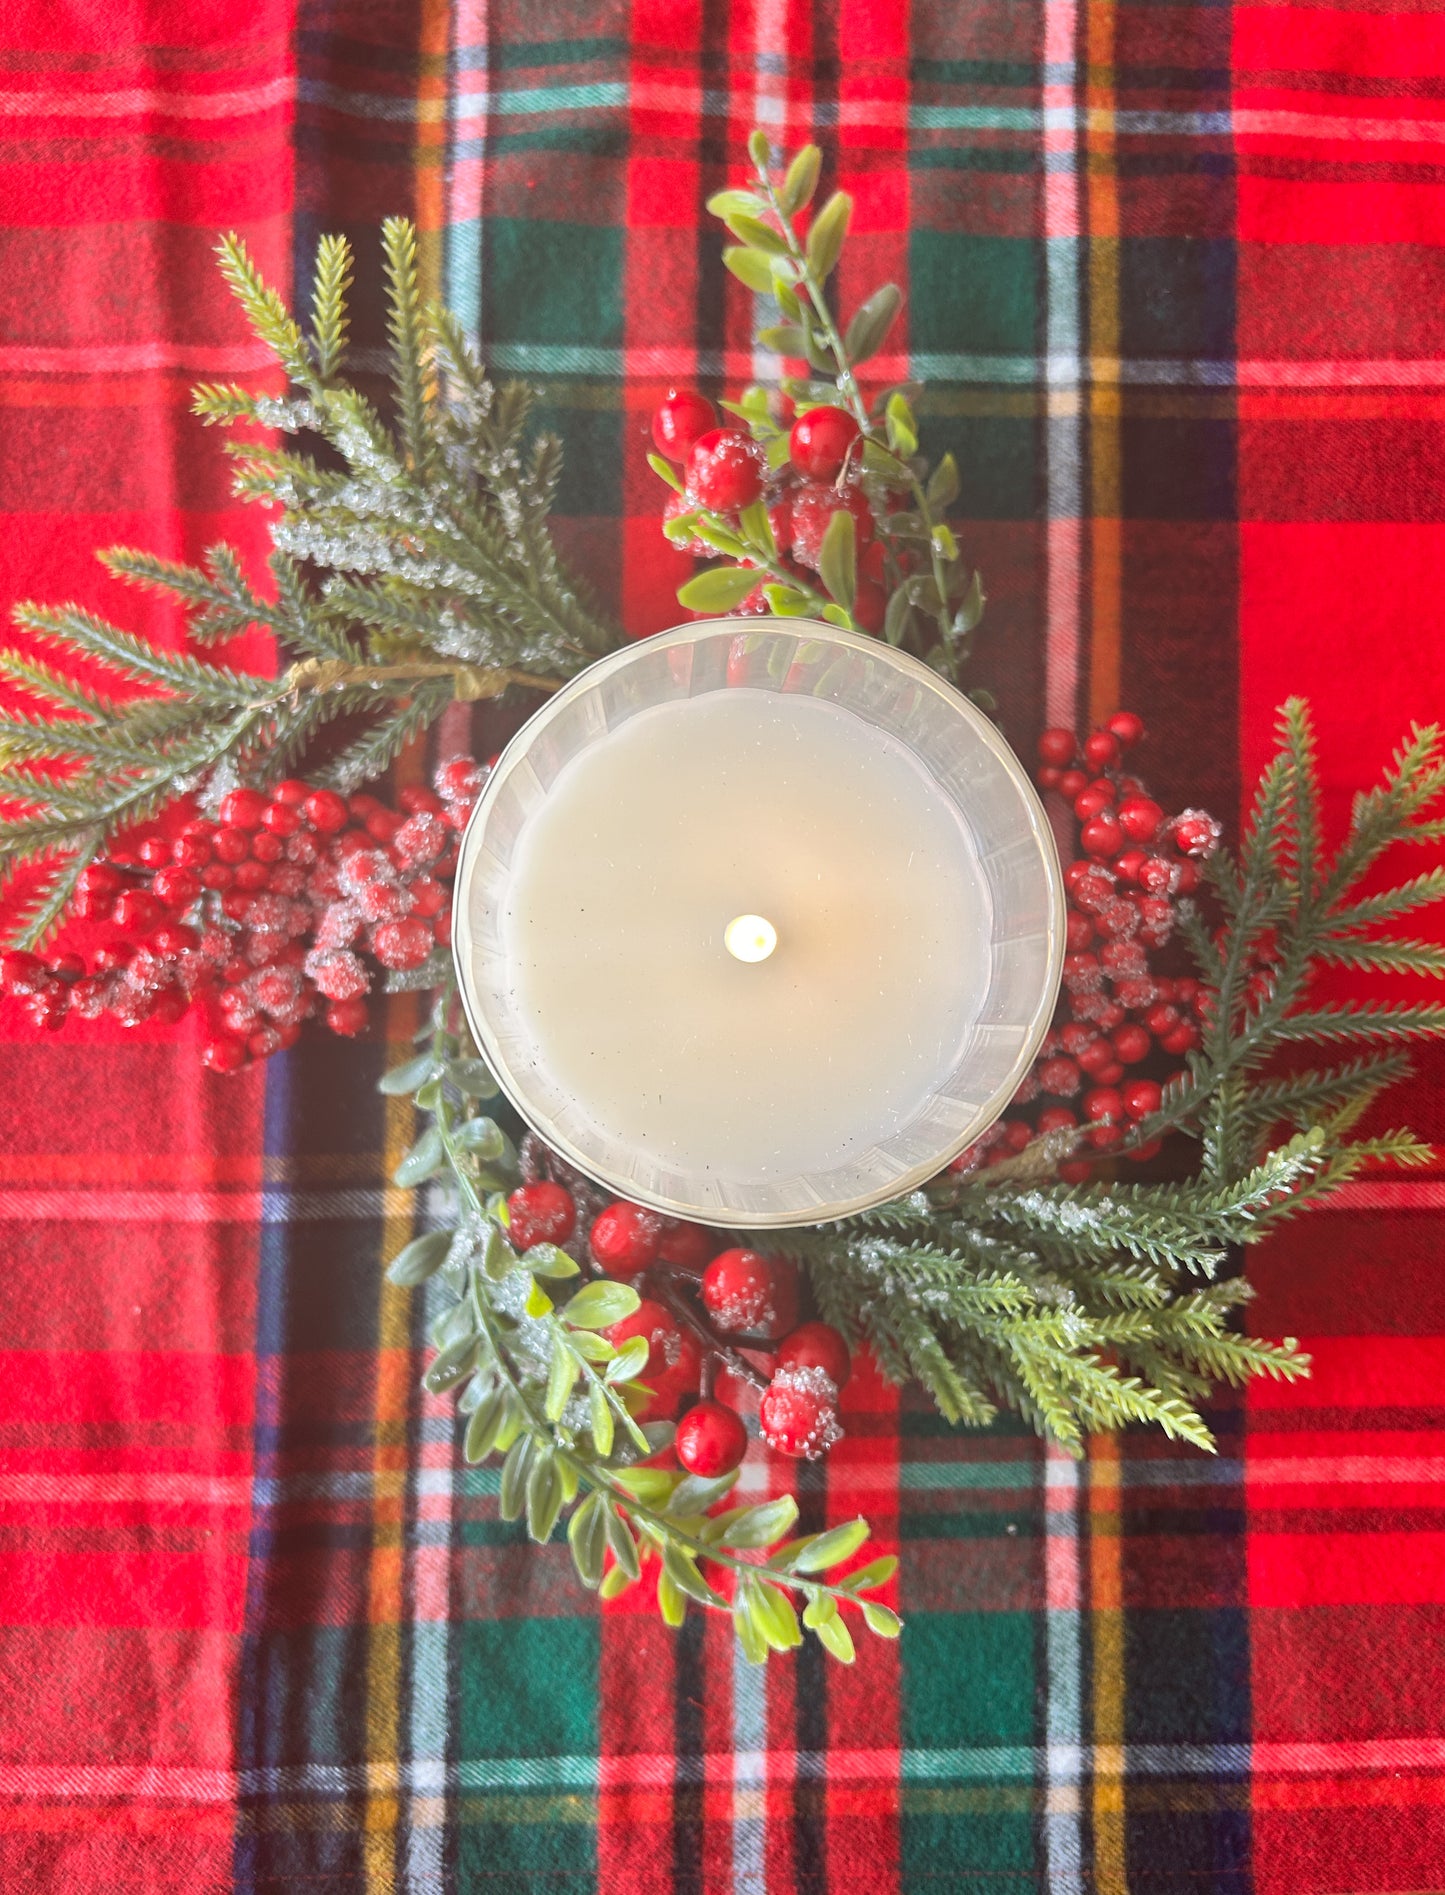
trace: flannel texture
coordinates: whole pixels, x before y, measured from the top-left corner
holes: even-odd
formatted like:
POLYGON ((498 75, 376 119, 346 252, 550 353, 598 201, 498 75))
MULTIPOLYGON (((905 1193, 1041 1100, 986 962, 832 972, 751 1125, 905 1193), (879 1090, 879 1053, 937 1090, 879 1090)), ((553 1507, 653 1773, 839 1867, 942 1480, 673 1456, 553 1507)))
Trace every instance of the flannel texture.
MULTIPOLYGON (((559 1544, 537 1551, 497 1518, 493 1470, 463 1470, 451 1410, 419 1393, 426 1300, 387 1288, 380 1269, 430 1208, 384 1181, 411 1137, 409 1108, 372 1090, 417 1023, 401 997, 371 1043, 312 1037, 262 1070, 220 1080, 199 1067, 195 1029, 73 1027, 41 1043, 7 1004, 0 1109, 0 1888, 10 1894, 557 1891, 572 1895, 1025 1895, 1394 1895, 1445 1888, 1445 1277, 1438 1262, 1445 1174, 1361 1184, 1254 1255, 1258 1329, 1302 1337, 1314 1379, 1220 1404, 1214 1459, 1133 1432, 1071 1462, 1014 1425, 957 1433, 861 1368, 846 1399, 847 1439, 822 1467, 751 1467, 750 1493, 796 1491, 806 1529, 864 1511, 901 1558, 902 1641, 866 1640, 851 1671, 808 1648, 755 1672, 720 1625, 693 1616, 676 1637, 632 1594, 599 1613, 559 1544)), ((704 198, 739 175, 753 124, 789 149, 814 136, 858 207, 839 289, 845 307, 890 276, 908 298, 878 375, 924 379, 928 438, 958 456, 966 543, 991 593, 977 669, 1021 747, 1039 727, 1137 707, 1155 734, 1141 761, 1163 797, 1237 815, 1287 690, 1314 699, 1334 820, 1411 719, 1439 713, 1445 666, 1436 604, 1445 546, 1445 16, 1427 5, 1132 5, 1101 0, 155 0, 13 1, 0 24, 0 593, 78 599, 166 641, 177 625, 141 596, 118 599, 91 554, 117 538, 187 557, 224 535, 255 557, 265 523, 229 499, 222 455, 187 413, 188 385, 261 367, 210 258, 217 231, 238 229, 273 279, 304 292, 316 236, 341 228, 358 248, 358 359, 380 363, 378 225, 396 211, 418 221, 425 282, 455 305, 497 369, 537 380, 569 453, 560 506, 568 548, 638 636, 673 622, 684 563, 659 537, 660 489, 644 464, 647 414, 671 381, 731 392, 755 370, 752 299, 724 273, 704 198)), ((1422 1135, 1442 1137, 1437 1061, 1409 1105, 1422 1135)))

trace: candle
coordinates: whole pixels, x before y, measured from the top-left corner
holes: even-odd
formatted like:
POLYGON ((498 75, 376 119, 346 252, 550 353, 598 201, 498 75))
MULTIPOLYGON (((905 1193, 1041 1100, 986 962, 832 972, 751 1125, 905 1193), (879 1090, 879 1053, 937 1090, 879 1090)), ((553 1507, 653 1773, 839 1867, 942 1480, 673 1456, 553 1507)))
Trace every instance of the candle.
POLYGON ((522 1114, 581 1167, 628 1196, 707 1221, 748 1225, 826 1217, 887 1196, 935 1170, 999 1109, 1027 1065, 1052 1005, 1060 958, 1058 870, 1038 802, 992 726, 924 667, 870 640, 797 621, 750 631, 729 620, 684 629, 612 656, 561 691, 509 747, 477 807, 459 865, 457 951, 463 993, 481 1046, 522 1114))

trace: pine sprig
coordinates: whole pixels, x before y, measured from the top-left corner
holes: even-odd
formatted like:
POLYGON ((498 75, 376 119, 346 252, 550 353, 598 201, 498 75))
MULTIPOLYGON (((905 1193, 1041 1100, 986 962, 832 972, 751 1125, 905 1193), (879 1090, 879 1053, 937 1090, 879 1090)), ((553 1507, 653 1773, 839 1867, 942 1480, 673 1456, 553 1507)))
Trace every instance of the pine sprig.
POLYGON ((413 227, 395 218, 383 230, 397 432, 339 374, 346 341, 352 256, 342 237, 323 237, 318 248, 308 337, 235 235, 219 245, 220 265, 249 322, 291 384, 285 396, 209 384, 195 390, 195 413, 225 427, 248 423, 325 442, 331 462, 250 436, 231 441, 237 494, 273 508, 272 597, 253 584, 234 548, 214 545, 198 566, 123 547, 101 556, 115 577, 182 606, 193 647, 217 647, 255 627, 271 636, 278 658, 276 678, 156 645, 80 607, 20 606, 15 621, 30 642, 0 651, 0 672, 28 701, 0 726, 0 872, 25 875, 24 913, 12 935, 19 946, 37 946, 57 922, 83 864, 187 787, 278 775, 302 762, 320 730, 341 715, 363 727, 316 775, 350 788, 378 773, 454 699, 473 700, 516 687, 549 690, 620 638, 565 574, 547 526, 561 459, 556 441, 525 437, 530 392, 515 383, 496 389, 453 317, 421 302, 413 227), (67 675, 36 652, 36 644, 102 673, 94 685, 67 675))

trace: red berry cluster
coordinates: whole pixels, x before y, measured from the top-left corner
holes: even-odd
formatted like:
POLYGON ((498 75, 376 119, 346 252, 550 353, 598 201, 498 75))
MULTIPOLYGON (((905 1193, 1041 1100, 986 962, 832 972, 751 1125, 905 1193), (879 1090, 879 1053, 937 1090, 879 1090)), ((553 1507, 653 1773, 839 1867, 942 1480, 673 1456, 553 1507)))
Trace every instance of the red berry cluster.
MULTIPOLYGON (((861 437, 858 422, 844 408, 812 407, 792 422, 787 461, 780 469, 770 471, 763 447, 740 428, 720 426, 712 404, 694 391, 672 389, 652 416, 652 438, 659 453, 682 468, 684 488, 670 496, 664 508, 664 523, 700 510, 731 517, 760 498, 765 499, 774 539, 783 563, 809 585, 818 571, 823 536, 834 512, 847 511, 854 516, 858 552, 856 593, 850 610, 858 626, 874 635, 882 631, 887 604, 885 550, 876 538, 873 512, 861 485, 861 437)), ((738 615, 761 615, 769 610, 761 585, 735 610, 738 615)), ((685 549, 704 556, 713 549, 697 538, 685 549)))
MULTIPOLYGON (((649 1354, 641 1378, 652 1391, 640 1421, 679 1419, 672 1451, 686 1471, 711 1478, 731 1471, 743 1460, 749 1436, 736 1404, 749 1385, 759 1393, 759 1431, 770 1447, 796 1458, 816 1459, 841 1437, 837 1400, 852 1371, 849 1350, 838 1330, 818 1320, 800 1321, 801 1286, 794 1264, 733 1245, 707 1227, 674 1219, 624 1200, 604 1202, 591 1219, 583 1255, 598 1271, 636 1284, 642 1297, 638 1309, 607 1331, 616 1346, 638 1335, 647 1339, 649 1354)), ((593 1191, 533 1138, 523 1142, 524 1171, 535 1174, 509 1197, 511 1239, 520 1252, 540 1243, 566 1245, 592 1207, 593 1191), (567 1174, 569 1183, 540 1174, 545 1168, 567 1174)))
MULTIPOLYGON (((1155 1112, 1179 1060, 1197 1046, 1211 996, 1196 978, 1158 973, 1150 960, 1173 938, 1179 901, 1197 892, 1201 882, 1199 862, 1218 846, 1221 825, 1199 809, 1168 817, 1138 777, 1124 770, 1124 757, 1144 736, 1142 720, 1123 711, 1081 743, 1073 731, 1055 727, 1039 738, 1037 783, 1068 803, 1078 824, 1082 855, 1063 872, 1068 906, 1063 989, 1051 1030, 1006 1115, 950 1167, 963 1174, 1010 1157, 1039 1135, 1083 1127, 1084 1145, 1103 1155, 1125 1144, 1129 1129, 1155 1112)), ((1127 1145, 1127 1157, 1142 1162, 1158 1153, 1158 1140, 1127 1145)), ((1088 1176, 1088 1164, 1076 1159, 1060 1165, 1060 1175, 1074 1183, 1088 1176)))
POLYGON ((9 953, 0 958, 0 988, 23 1001, 36 1023, 57 1030, 70 1014, 93 1019, 108 1014, 124 1025, 175 1022, 193 1006, 205 1007, 209 1029, 202 1057, 213 1070, 230 1073, 295 1043, 304 1020, 316 1014, 338 1035, 363 1031, 372 976, 361 949, 385 969, 413 969, 450 941, 451 888, 459 837, 485 776, 472 760, 457 756, 437 770, 434 789, 403 788, 396 810, 363 792, 348 798, 294 778, 263 791, 239 787, 222 800, 214 818, 195 816, 172 834, 152 833, 82 872, 74 912, 78 919, 102 926, 107 936, 87 964, 77 952, 9 953))

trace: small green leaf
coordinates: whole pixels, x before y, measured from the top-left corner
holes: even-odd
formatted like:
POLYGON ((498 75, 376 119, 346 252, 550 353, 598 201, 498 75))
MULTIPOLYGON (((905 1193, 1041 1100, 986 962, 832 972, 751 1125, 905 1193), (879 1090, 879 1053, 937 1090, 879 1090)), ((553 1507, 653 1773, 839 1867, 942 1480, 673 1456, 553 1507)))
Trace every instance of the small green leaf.
POLYGON ((641 1297, 631 1286, 620 1282, 599 1280, 585 1285, 571 1298, 562 1311, 563 1318, 572 1327, 590 1330, 604 1330, 635 1312, 640 1307, 641 1297))
POLYGON ((490 1280, 499 1282, 520 1264, 520 1259, 499 1227, 492 1223, 488 1229, 480 1265, 484 1273, 490 1280))
POLYGON ((555 1307, 553 1301, 539 1282, 533 1278, 524 1306, 525 1315, 540 1320, 552 1312, 555 1307))
POLYGON ((597 1364, 611 1364, 617 1352, 609 1341, 603 1336, 575 1329, 571 1334, 572 1348, 589 1363, 597 1364))
POLYGON ((453 1133, 454 1142, 460 1150, 473 1154, 485 1163, 500 1158, 506 1150, 508 1142, 504 1133, 489 1117, 475 1117, 462 1122, 453 1133))
POLYGON ((505 1391, 496 1390, 482 1401, 470 1415, 464 1437, 463 1451, 465 1459, 472 1464, 480 1463, 491 1451, 495 1444, 507 1403, 505 1391))
POLYGON ((991 716, 998 710, 998 700, 992 692, 982 687, 975 687, 967 693, 969 700, 987 715, 991 716))
POLYGON ((754 1618, 752 1610, 752 1587, 740 1581, 734 1597, 733 1620, 736 1633, 745 1656, 750 1663, 760 1665, 766 1662, 768 1650, 767 1642, 754 1618))
POLYGON ((589 1589, 596 1589, 602 1579, 606 1539, 601 1497, 594 1491, 584 1499, 572 1515, 568 1525, 568 1541, 579 1576, 589 1589))
POLYGON ((378 1081, 378 1090, 384 1094, 394 1096, 411 1094, 432 1075, 436 1068, 436 1062, 429 1051, 391 1069, 378 1081))
POLYGON ((441 1394, 457 1384, 469 1373, 476 1356, 476 1344, 474 1338, 462 1338, 438 1354, 423 1376, 423 1385, 431 1394, 441 1394))
POLYGON ((788 252, 788 243, 778 232, 757 217, 740 212, 732 212, 724 220, 730 233, 743 245, 771 256, 785 256, 788 252))
POLYGON ((950 563, 958 558, 958 549, 956 540, 951 530, 946 524, 936 523, 931 530, 931 542, 934 549, 943 560, 950 563))
POLYGON ((789 165, 778 194, 780 204, 785 215, 791 217, 810 202, 816 190, 821 166, 821 151, 815 144, 808 144, 800 149, 789 165))
POLYGON ((797 1519, 797 1505, 792 1496, 785 1495, 768 1502, 746 1508, 727 1527, 722 1536, 722 1544, 734 1548, 758 1548, 770 1546, 788 1532, 797 1519))
POLYGON ((386 1271, 387 1280, 399 1288, 412 1288, 424 1283, 440 1269, 450 1249, 453 1234, 450 1230, 428 1232, 410 1242, 392 1261, 386 1271))
POLYGON ((790 440, 787 432, 781 432, 768 439, 764 445, 764 454, 770 471, 776 471, 789 462, 790 453, 790 440))
POLYGON ((860 1592, 873 1589, 888 1582, 898 1570, 899 1561, 894 1555, 883 1555, 838 1582, 848 1592, 860 1592))
POLYGON ((848 325, 844 339, 845 352, 855 365, 866 361, 877 353, 896 317, 902 301, 901 290, 889 282, 874 292, 858 307, 848 325))
POLYGON ((862 1607, 865 1622, 874 1633, 885 1638, 896 1638, 901 1632, 902 1622, 898 1615, 883 1605, 867 1600, 862 1607))
POLYGON ((757 570, 737 567, 719 567, 699 574, 680 587, 676 595, 679 603, 690 610, 705 613, 725 613, 739 604, 759 583, 757 570))
POLYGON ((851 1557, 866 1541, 869 1530, 867 1522, 860 1517, 819 1534, 793 1561, 794 1570, 801 1572, 821 1571, 838 1564, 851 1557))
POLYGON ((785 319, 792 322, 799 322, 803 315, 803 305, 795 289, 789 285, 779 281, 775 272, 774 279, 774 293, 781 312, 785 319))
POLYGON ((707 212, 721 220, 734 214, 755 215, 767 209, 766 200, 751 191, 739 189, 725 189, 711 195, 706 202, 707 212))
POLYGON ((563 1250, 551 1243, 540 1243, 532 1246, 525 1253, 525 1264, 534 1275, 549 1279, 566 1279, 580 1274, 579 1265, 563 1250))
POLYGON ((737 1469, 727 1474, 715 1477, 686 1476, 673 1491, 668 1504, 668 1511, 679 1516, 703 1514, 724 1498, 735 1487, 738 1477, 737 1469))
POLYGON ((980 571, 975 570, 966 593, 953 617, 953 629, 956 635, 965 636, 980 623, 986 604, 986 595, 983 589, 980 571))
POLYGON ((830 603, 823 608, 821 616, 826 622, 837 625, 845 629, 858 630, 849 611, 837 603, 830 603))
POLYGON ((645 1336, 633 1336, 624 1341, 608 1363, 605 1373, 605 1379, 610 1385, 630 1381, 645 1369, 649 1353, 649 1343, 645 1336))
POLYGON ((504 1520, 515 1520, 520 1516, 524 1502, 526 1485, 533 1449, 531 1434, 523 1434, 517 1438, 507 1455, 502 1468, 499 1486, 499 1512, 504 1520))
POLYGON ((617 1482, 645 1506, 653 1507, 666 1504, 679 1481, 679 1474, 660 1468, 635 1466, 620 1471, 615 1477, 617 1482))
POLYGON ((683 483, 673 466, 662 456, 654 452, 648 452, 647 459, 650 468, 677 493, 683 491, 683 483))
POLYGON ((909 459, 917 450, 918 438, 916 421, 907 399, 898 391, 888 398, 885 413, 889 448, 903 460, 909 459))
POLYGON ((941 513, 956 500, 960 491, 960 481, 956 462, 952 452, 946 452, 928 479, 926 494, 930 509, 941 513))
POLYGON ((671 1539, 664 1541, 662 1547, 662 1565, 680 1591, 701 1603, 717 1607, 724 1604, 722 1597, 706 1583, 691 1554, 671 1539))
POLYGON ((754 1622, 769 1646, 781 1652, 802 1644, 802 1633, 791 1600, 778 1588, 765 1582, 754 1586, 750 1598, 750 1612, 754 1622))
POLYGON ((606 1502, 604 1509, 604 1527, 607 1547, 617 1565, 634 1580, 639 1576, 640 1566, 637 1545, 630 1528, 612 1502, 606 1502))
POLYGON ((771 612, 780 617, 803 616, 809 611, 809 602, 805 594, 795 588, 779 584, 771 584, 763 587, 771 612))
POLYGON ((819 558, 819 573, 830 595, 847 611, 852 607, 856 588, 856 524, 851 512, 841 509, 831 515, 821 543, 819 558))
POLYGON ((635 1575, 630 1575, 621 1567, 614 1564, 605 1574, 598 1588, 599 1597, 604 1600, 611 1600, 621 1595, 634 1581, 635 1575))
POLYGON ((723 264, 733 275, 755 294, 769 295, 773 293, 773 275, 767 254, 745 246, 730 246, 723 250, 723 264))
POLYGON ((563 1498, 563 1486, 551 1452, 534 1452, 532 1465, 528 1475, 526 1495, 527 1528, 530 1538, 539 1543, 545 1543, 550 1537, 560 1512, 563 1498))
POLYGON ((715 551, 740 559, 749 551, 746 541, 730 527, 702 513, 693 517, 691 529, 692 533, 715 551))
POLYGON ((837 263, 842 250, 851 215, 852 199, 846 192, 833 193, 814 218, 806 241, 806 257, 809 270, 818 282, 825 280, 837 263))
POLYGON ((838 1616, 839 1608, 836 1599, 827 1593, 817 1592, 808 1597, 802 1616, 804 1626, 814 1630, 838 1616))
POLYGON ((560 1420, 580 1372, 579 1364, 566 1345, 562 1337, 554 1332, 554 1341, 545 1396, 544 1411, 547 1419, 554 1424, 560 1420))
POLYGON ((438 1317, 431 1327, 429 1334, 432 1344, 440 1351, 465 1336, 471 1337, 477 1334, 475 1316, 469 1300, 463 1298, 454 1303, 438 1317))
POLYGON ((753 502, 740 513, 739 522, 742 533, 747 543, 770 556, 777 550, 767 506, 762 499, 753 502))
POLYGON ((674 1630, 682 1626, 686 1617, 686 1599, 671 1577, 665 1565, 659 1567, 657 1578, 657 1600, 660 1613, 666 1624, 674 1630))
POLYGON ((848 1627, 841 1617, 835 1615, 814 1628, 819 1641, 833 1657, 844 1663, 853 1663, 856 1656, 854 1641, 848 1627))
POLYGON ((884 636, 889 645, 898 646, 903 642, 908 632, 912 609, 905 587, 899 587, 890 594, 884 620, 884 636))
POLYGON ((612 1410, 602 1386, 594 1381, 589 1386, 589 1417, 590 1429, 597 1455, 604 1460, 611 1454, 615 1437, 614 1420, 612 1410))
POLYGON ((400 1162, 393 1174, 393 1183, 403 1188, 414 1188, 433 1176, 442 1166, 445 1160, 445 1151, 440 1131, 433 1125, 428 1127, 400 1162))
POLYGON ((756 128, 750 133, 747 147, 750 159, 759 173, 766 175, 770 160, 770 146, 767 134, 760 129, 756 128))
POLYGON ((472 1058, 454 1062, 447 1068, 448 1076, 464 1095, 479 1098, 496 1096, 500 1089, 488 1066, 480 1059, 472 1058))

